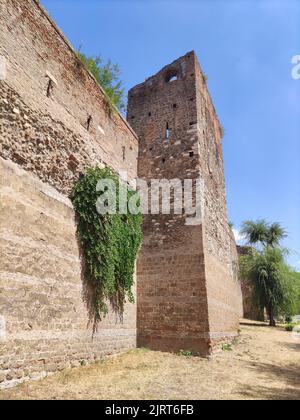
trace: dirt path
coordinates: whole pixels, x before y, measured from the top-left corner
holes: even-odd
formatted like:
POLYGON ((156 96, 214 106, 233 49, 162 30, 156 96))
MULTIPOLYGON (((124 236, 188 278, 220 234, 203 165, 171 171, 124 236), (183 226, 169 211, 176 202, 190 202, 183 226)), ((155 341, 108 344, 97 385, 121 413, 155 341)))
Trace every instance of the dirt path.
POLYGON ((272 329, 268 327, 251 323, 241 326, 241 336, 231 351, 222 351, 211 360, 207 360, 141 350, 132 351, 117 357, 108 359, 97 365, 64 371, 39 382, 27 383, 15 389, 0 392, 0 399, 235 399, 295 399, 300 400, 300 339, 293 338, 292 334, 279 329, 272 329))

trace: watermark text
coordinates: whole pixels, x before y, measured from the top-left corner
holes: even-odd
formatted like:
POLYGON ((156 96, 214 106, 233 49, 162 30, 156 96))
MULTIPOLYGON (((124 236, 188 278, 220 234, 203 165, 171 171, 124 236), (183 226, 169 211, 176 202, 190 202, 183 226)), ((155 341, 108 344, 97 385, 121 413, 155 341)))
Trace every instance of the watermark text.
POLYGON ((293 66, 291 74, 293 79, 296 80, 300 79, 300 55, 296 55, 292 57, 292 64, 295 66, 293 66))
POLYGON ((6 58, 0 55, 0 80, 5 80, 7 75, 7 62, 6 58))

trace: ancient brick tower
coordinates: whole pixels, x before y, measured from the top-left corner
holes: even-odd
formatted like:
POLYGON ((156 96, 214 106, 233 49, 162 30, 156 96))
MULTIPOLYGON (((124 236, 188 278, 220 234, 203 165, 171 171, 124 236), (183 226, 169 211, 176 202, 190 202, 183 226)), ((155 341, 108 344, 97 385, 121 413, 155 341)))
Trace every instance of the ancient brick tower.
POLYGON ((145 239, 138 263, 138 346, 164 351, 192 350, 208 355, 215 343, 229 339, 237 335, 239 315, 241 317, 241 292, 237 277, 237 258, 234 238, 228 223, 221 141, 222 131, 195 53, 191 52, 167 66, 154 76, 129 91, 128 120, 137 133, 140 142, 138 168, 138 176, 147 180, 156 179, 197 179, 201 177, 204 182, 204 199, 202 224, 191 226, 186 225, 186 215, 157 215, 150 214, 144 217, 144 231, 145 239))

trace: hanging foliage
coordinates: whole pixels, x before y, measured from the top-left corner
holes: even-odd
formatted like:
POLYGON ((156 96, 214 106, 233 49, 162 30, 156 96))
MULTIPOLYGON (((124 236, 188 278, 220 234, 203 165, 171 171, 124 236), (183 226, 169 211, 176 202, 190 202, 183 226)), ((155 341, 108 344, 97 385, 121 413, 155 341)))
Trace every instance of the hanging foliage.
POLYGON ((134 298, 132 290, 134 283, 135 262, 142 240, 141 221, 142 223, 142 214, 130 214, 128 207, 129 201, 136 198, 136 192, 128 188, 124 183, 120 183, 119 178, 109 168, 102 169, 97 167, 88 169, 85 175, 74 186, 71 197, 77 216, 77 230, 82 252, 84 291, 84 296, 89 312, 89 319, 93 326, 93 333, 96 332, 98 324, 108 312, 108 304, 111 304, 114 311, 122 320, 126 299, 133 304, 134 298), (115 193, 116 214, 99 214, 97 207, 100 199, 105 206, 110 204, 103 199, 107 192, 107 188, 99 188, 99 181, 108 181, 114 185, 115 193), (128 214, 119 214, 120 194, 125 194, 125 206, 128 214))

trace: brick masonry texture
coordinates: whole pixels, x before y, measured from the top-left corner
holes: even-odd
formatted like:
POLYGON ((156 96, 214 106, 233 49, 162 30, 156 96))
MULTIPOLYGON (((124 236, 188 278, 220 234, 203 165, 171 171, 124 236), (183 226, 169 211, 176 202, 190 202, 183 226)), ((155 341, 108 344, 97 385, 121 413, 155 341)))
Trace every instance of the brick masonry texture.
POLYGON ((209 94, 204 77, 194 52, 191 52, 166 67, 145 82, 133 88, 129 93, 128 120, 139 136, 140 142, 138 165, 138 176, 149 180, 157 178, 175 179, 193 179, 202 178, 205 186, 202 224, 197 226, 185 226, 185 215, 149 215, 145 217, 144 224, 145 240, 138 264, 138 345, 160 350, 172 350, 189 349, 205 354, 209 354, 216 343, 233 338, 238 332, 239 318, 242 314, 241 286, 238 280, 237 263, 237 253, 234 238, 228 223, 221 139, 222 131, 209 94))
POLYGON ((130 178, 136 177, 138 141, 133 131, 118 113, 109 117, 104 93, 89 74, 82 66, 75 53, 65 39, 45 13, 33 0, 3 0, 0 6, 0 54, 7 59, 7 79, 0 82, 0 111, 1 125, 0 129, 1 143, 0 155, 4 158, 12 160, 64 193, 68 193, 78 176, 88 165, 105 164, 111 167, 117 172, 127 170, 130 178), (50 80, 54 80, 51 97, 46 97, 50 80), (87 131, 87 123, 90 116, 92 117, 91 128, 87 131))
POLYGON ((237 253, 232 233, 228 225, 221 141, 221 129, 196 57, 192 51, 129 92, 128 122, 119 114, 110 112, 104 93, 89 73, 83 68, 71 46, 36 0, 2 0, 0 7, 0 55, 6 60, 6 77, 0 83, 0 387, 12 386, 28 378, 38 378, 60 369, 98 360, 103 356, 136 347, 138 326, 138 345, 166 351, 195 350, 206 356, 217 342, 235 337, 238 329, 238 318, 241 313, 241 292, 237 277, 237 253), (92 341, 91 331, 87 326, 87 312, 82 299, 82 279, 74 211, 68 197, 74 183, 87 167, 98 165, 108 166, 118 173, 127 171, 130 182, 138 175, 142 178, 197 179, 200 175, 204 181, 204 219, 200 226, 186 226, 184 215, 148 215, 144 220, 145 241, 138 260, 137 305, 127 305, 123 324, 117 323, 112 313, 101 323, 99 331, 92 341), (178 80, 168 82, 176 74, 178 80))
POLYGON ((5 319, 5 329, 0 336, 0 376, 3 380, 2 386, 14 384, 27 377, 34 377, 63 368, 80 365, 80 361, 95 362, 105 355, 136 347, 136 305, 127 305, 123 324, 117 323, 114 315, 110 314, 100 325, 98 332, 92 340, 91 330, 87 328, 87 311, 81 296, 81 268, 76 233, 75 217, 71 204, 67 198, 15 164, 0 158, 0 316, 5 319))
POLYGON ((97 165, 107 165, 117 172, 127 171, 130 179, 136 178, 137 168, 138 139, 126 121, 117 113, 110 113, 102 90, 80 64, 73 50, 51 20, 34 0, 2 0, 0 7, 0 55, 7 59, 7 78, 0 81, 0 293, 0 387, 12 386, 29 377, 40 377, 63 367, 79 365, 82 360, 89 362, 97 360, 105 355, 136 347, 136 305, 128 305, 123 324, 117 323, 112 313, 101 325, 98 333, 92 341, 91 330, 87 328, 87 312, 81 296, 82 287, 81 270, 73 209, 67 197, 74 183, 87 167, 97 165), (53 81, 51 95, 46 97, 50 79, 53 81), (87 119, 92 116, 91 128, 87 131, 87 119))

